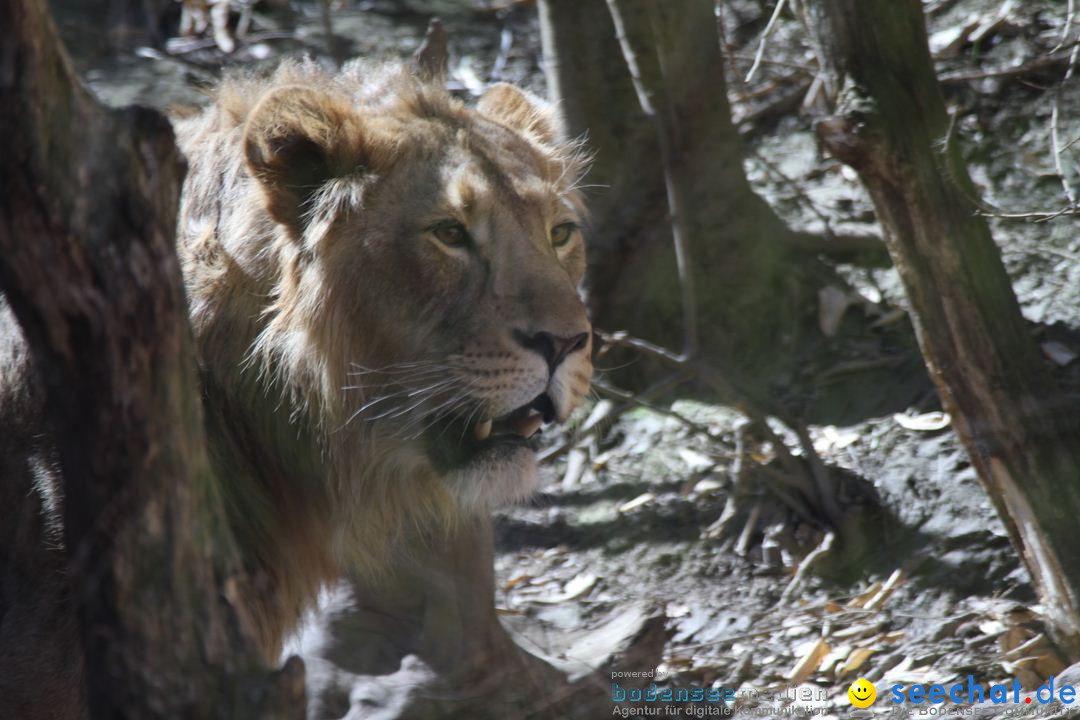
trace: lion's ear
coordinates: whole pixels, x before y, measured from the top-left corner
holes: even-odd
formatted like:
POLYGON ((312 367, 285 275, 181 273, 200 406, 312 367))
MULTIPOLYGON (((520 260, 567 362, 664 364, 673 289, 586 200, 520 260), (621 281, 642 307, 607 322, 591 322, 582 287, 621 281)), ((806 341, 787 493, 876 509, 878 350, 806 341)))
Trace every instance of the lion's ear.
POLYGON ((560 137, 559 126, 551 107, 548 103, 535 96, 507 83, 495 83, 481 97, 477 105, 477 111, 489 118, 521 132, 545 144, 555 144, 560 137))
POLYGON ((268 211, 274 219, 298 232, 303 230, 305 215, 316 192, 330 179, 354 171, 365 162, 361 120, 347 101, 324 92, 297 85, 275 89, 262 98, 251 112, 244 127, 243 143, 246 162, 253 176, 259 180, 265 193, 268 211))

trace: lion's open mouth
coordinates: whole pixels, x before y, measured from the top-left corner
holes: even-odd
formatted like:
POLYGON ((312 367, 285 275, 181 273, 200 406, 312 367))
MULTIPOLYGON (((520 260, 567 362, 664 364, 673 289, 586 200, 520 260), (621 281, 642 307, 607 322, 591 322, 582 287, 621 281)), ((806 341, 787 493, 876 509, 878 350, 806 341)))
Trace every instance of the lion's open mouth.
POLYGON ((481 461, 490 453, 500 453, 512 448, 536 449, 534 438, 544 423, 549 423, 555 419, 555 411, 550 397, 544 392, 531 401, 502 416, 482 419, 457 417, 435 424, 425 434, 429 455, 440 471, 447 472, 460 469, 474 462, 481 461))

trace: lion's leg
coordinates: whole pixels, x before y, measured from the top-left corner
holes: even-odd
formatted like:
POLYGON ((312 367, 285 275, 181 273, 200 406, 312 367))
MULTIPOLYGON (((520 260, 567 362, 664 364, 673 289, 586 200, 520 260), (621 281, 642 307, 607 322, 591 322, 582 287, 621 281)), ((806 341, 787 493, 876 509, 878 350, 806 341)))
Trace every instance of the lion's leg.
POLYGON ((340 717, 350 706, 367 718, 461 717, 463 712, 472 718, 505 717, 574 718, 576 709, 589 716, 582 694, 596 701, 598 693, 571 686, 557 670, 516 646, 495 614, 492 533, 488 520, 462 524, 444 540, 413 544, 411 559, 400 564, 390 576, 367 581, 355 581, 331 594, 313 626, 308 627, 301 650, 308 665, 312 700, 321 707, 316 717, 340 717))

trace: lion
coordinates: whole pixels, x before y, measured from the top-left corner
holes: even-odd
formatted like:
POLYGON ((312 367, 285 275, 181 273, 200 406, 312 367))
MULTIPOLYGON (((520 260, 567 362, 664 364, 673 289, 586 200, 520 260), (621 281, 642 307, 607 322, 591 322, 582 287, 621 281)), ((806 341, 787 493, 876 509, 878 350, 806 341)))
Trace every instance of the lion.
MULTIPOLYGON (((585 268, 584 211, 579 182, 587 163, 579 143, 563 139, 550 107, 512 85, 494 84, 472 107, 450 95, 440 81, 416 75, 407 66, 354 64, 332 74, 309 62, 285 62, 269 78, 239 77, 224 81, 209 108, 174 119, 177 141, 188 162, 176 239, 194 332, 216 493, 223 501, 248 578, 234 604, 242 624, 272 664, 323 586, 345 575, 377 578, 390 572, 396 552, 419 534, 437 542, 439 532, 534 492, 537 482, 534 437, 544 423, 565 421, 585 397, 591 382, 592 331, 579 290, 585 268)), ((0 658, 0 685, 13 691, 0 705, 21 713, 20 689, 56 687, 47 717, 82 717, 81 668, 72 619, 63 611, 61 574, 57 461, 41 413, 25 340, 0 296, 0 498, 16 511, 0 529, 0 559, 14 580, 0 574, 0 643, 23 653, 0 658)))
POLYGON ((579 143, 563 140, 551 110, 542 101, 508 84, 494 85, 471 108, 451 96, 440 82, 419 77, 404 66, 354 64, 331 76, 311 63, 286 63, 268 80, 236 79, 225 83, 209 110, 176 123, 177 140, 189 163, 178 226, 178 244, 198 350, 209 434, 227 508, 257 589, 246 608, 247 620, 270 658, 322 585, 346 572, 381 572, 403 532, 451 526, 457 518, 529 496, 538 484, 532 439, 544 422, 565 421, 590 388, 592 330, 578 289, 585 271, 584 210, 578 185, 585 166, 579 143))

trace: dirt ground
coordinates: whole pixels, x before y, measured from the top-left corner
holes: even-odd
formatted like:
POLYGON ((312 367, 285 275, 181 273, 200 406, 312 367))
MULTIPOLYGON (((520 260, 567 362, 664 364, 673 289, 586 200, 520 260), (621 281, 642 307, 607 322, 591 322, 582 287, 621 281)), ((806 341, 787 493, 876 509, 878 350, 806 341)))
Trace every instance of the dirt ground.
MULTIPOLYGON (((841 500, 848 519, 838 538, 765 485, 740 481, 746 463, 779 468, 776 442, 752 436, 739 412, 684 398, 663 409, 634 408, 601 422, 580 441, 567 430, 546 432, 545 488, 533 502, 497 516, 497 607, 520 643, 576 674, 605 667, 609 647, 649 624, 662 628, 649 681, 670 688, 734 688, 732 704, 689 703, 676 708, 687 717, 723 710, 749 715, 770 709, 837 718, 851 713, 846 687, 859 676, 874 682, 882 699, 893 684, 973 682, 984 685, 1018 678, 1028 691, 1065 668, 1044 629, 1032 587, 932 391, 925 384, 911 392, 907 412, 860 418, 848 425, 810 427, 814 446, 831 471, 843 477, 841 500)), ((931 38, 956 131, 1032 332, 1072 388, 1080 385, 1080 235, 1075 216, 1053 214, 1068 204, 1054 161, 1051 120, 1056 115, 1062 169, 1073 192, 1080 192, 1080 87, 1064 80, 1067 61, 1046 62, 1046 57, 1067 55, 1080 35, 1080 16, 1068 24, 1065 1, 936 0, 926 3, 931 38)), ((812 125, 824 106, 805 90, 814 81, 814 57, 805 29, 794 16, 783 15, 765 41, 764 61, 749 82, 745 80, 773 6, 767 2, 726 1, 720 16, 731 62, 728 88, 748 144, 746 171, 754 185, 792 226, 817 232, 879 234, 871 204, 852 173, 818 151, 812 125)), ((56 0, 61 26, 89 86, 109 103, 165 106, 202 102, 222 63, 244 68, 272 65, 283 54, 310 52, 326 60, 316 3, 300 3, 295 38, 278 15, 256 13, 250 40, 227 59, 209 41, 174 38, 162 49, 106 47, 88 32, 75 0, 56 0)), ((538 26, 533 6, 495 12, 467 0, 344 1, 333 12, 334 29, 347 55, 400 57, 413 53, 432 12, 441 14, 451 39, 452 85, 465 94, 494 79, 508 80, 544 93, 538 26)), ((893 268, 838 265, 857 294, 824 301, 830 311, 872 314, 881 323, 902 321, 906 303, 893 268)), ((579 432, 601 413, 593 403, 573 420, 579 432)), ((799 445, 779 424, 774 431, 793 449, 799 445)), ((852 363, 877 361, 854 353, 852 363)))

